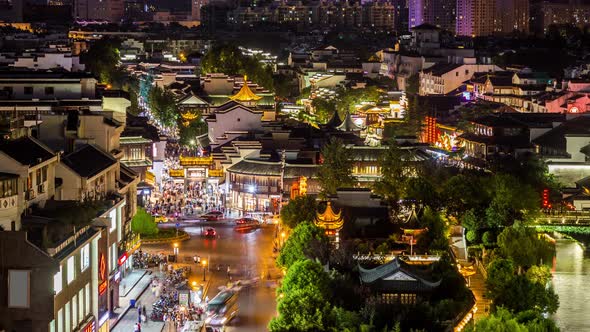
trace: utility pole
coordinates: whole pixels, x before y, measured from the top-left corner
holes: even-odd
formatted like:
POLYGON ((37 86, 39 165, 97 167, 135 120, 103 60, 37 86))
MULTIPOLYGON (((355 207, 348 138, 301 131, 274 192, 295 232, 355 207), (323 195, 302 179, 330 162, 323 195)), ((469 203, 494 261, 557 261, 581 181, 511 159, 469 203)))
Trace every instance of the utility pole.
POLYGON ((286 164, 286 153, 284 149, 281 152, 281 160, 280 187, 279 194, 280 194, 278 210, 280 216, 280 214, 282 206, 283 193, 284 181, 284 176, 286 164))

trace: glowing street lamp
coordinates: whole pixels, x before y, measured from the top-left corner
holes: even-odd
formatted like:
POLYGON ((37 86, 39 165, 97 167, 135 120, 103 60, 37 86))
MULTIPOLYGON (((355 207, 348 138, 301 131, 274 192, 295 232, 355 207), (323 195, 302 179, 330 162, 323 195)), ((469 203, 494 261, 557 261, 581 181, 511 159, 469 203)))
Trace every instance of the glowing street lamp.
POLYGON ((202 260, 203 272, 203 281, 206 281, 206 268, 207 262, 206 260, 202 260))
POLYGON ((179 253, 179 247, 178 243, 174 243, 174 255, 178 255, 179 253))

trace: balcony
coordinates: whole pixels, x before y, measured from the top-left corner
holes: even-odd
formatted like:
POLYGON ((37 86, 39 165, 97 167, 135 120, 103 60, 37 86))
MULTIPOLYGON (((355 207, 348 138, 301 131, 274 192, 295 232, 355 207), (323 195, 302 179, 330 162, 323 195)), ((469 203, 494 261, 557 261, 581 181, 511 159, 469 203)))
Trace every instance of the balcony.
POLYGON ((11 209, 16 208, 18 204, 18 195, 14 195, 1 198, 0 199, 0 211, 5 211, 11 209))

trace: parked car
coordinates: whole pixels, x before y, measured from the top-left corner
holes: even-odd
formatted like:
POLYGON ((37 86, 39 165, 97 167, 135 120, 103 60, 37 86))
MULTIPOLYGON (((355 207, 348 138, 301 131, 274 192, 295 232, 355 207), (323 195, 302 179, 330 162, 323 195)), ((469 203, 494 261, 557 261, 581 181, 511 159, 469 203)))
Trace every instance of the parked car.
POLYGON ((169 219, 165 216, 158 215, 154 215, 154 221, 157 223, 166 223, 168 220, 169 219))
POLYGON ((216 232, 217 231, 213 228, 210 227, 205 229, 204 234, 205 237, 215 237, 217 236, 216 232))
POLYGON ((201 216, 201 218, 203 218, 210 221, 217 221, 222 219, 223 217, 223 213, 219 211, 211 211, 201 216))

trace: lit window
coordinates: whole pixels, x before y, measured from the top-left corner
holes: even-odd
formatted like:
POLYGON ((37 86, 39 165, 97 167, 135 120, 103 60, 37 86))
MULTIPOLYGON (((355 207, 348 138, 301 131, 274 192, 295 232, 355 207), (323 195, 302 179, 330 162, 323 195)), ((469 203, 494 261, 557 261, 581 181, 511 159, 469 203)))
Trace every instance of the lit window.
POLYGON ((90 252, 89 254, 90 249, 89 248, 89 244, 87 244, 81 248, 81 257, 80 261, 81 265, 81 271, 87 270, 85 269, 88 268, 90 261, 89 262, 90 256, 90 252))
POLYGON ((116 228, 117 223, 116 216, 117 218, 116 209, 113 209, 109 214, 111 224, 110 231, 111 232, 113 232, 116 228))
POLYGON ((74 280, 75 276, 75 257, 73 256, 71 257, 69 257, 67 261, 67 284, 69 284, 74 280))
POLYGON ((54 288, 55 294, 58 294, 62 289, 63 280, 62 275, 62 267, 60 264, 60 267, 59 272, 54 275, 54 288))

